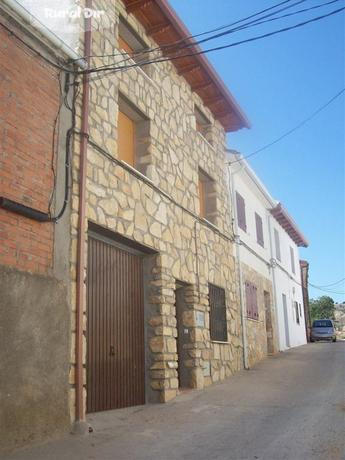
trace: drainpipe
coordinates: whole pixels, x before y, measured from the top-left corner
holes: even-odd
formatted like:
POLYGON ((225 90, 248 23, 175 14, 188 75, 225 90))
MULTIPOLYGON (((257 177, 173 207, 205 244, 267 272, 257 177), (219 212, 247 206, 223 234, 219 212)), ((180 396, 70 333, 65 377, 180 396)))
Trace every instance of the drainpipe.
POLYGON ((271 274, 272 278, 273 292, 275 311, 275 324, 278 342, 278 349, 280 352, 280 342, 281 344, 279 327, 278 314, 278 307, 277 290, 276 285, 275 268, 276 264, 272 262, 275 261, 273 250, 272 232, 271 225, 271 219, 269 214, 267 214, 267 220, 269 236, 270 251, 271 263, 271 274))
MULTIPOLYGON (((79 216, 78 223, 77 260, 76 274, 77 278, 76 295, 76 347, 75 351, 76 359, 76 410, 75 431, 80 432, 84 432, 88 429, 85 420, 85 412, 83 396, 83 322, 85 295, 84 271, 85 269, 85 220, 86 216, 85 207, 87 152, 88 123, 89 103, 89 90, 90 86, 89 79, 89 73, 83 74, 83 92, 82 96, 81 121, 80 160, 79 177, 79 203, 78 212, 79 216)), ((88 67, 90 63, 91 47, 91 18, 85 18, 84 47, 84 54, 88 67)), ((86 0, 85 8, 92 8, 92 0, 86 0)))
POLYGON ((247 336, 246 329, 246 321, 244 304, 243 283, 243 276, 241 264, 241 256, 240 247, 241 243, 240 239, 238 235, 238 230, 237 211, 235 203, 234 179, 233 175, 231 171, 231 165, 229 162, 228 164, 229 185, 231 198, 230 201, 232 206, 233 212, 230 211, 230 215, 234 223, 235 241, 237 265, 238 265, 239 293, 240 297, 241 317, 242 334, 243 350, 243 359, 244 369, 249 369, 248 354, 247 336))

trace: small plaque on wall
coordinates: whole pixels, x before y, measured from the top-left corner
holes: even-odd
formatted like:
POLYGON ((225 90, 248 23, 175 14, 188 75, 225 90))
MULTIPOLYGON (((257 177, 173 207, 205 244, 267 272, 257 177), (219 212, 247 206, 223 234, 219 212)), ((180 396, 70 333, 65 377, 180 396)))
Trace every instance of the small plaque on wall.
POLYGON ((199 327, 204 327, 205 323, 205 316, 204 312, 197 311, 196 314, 196 326, 199 327))

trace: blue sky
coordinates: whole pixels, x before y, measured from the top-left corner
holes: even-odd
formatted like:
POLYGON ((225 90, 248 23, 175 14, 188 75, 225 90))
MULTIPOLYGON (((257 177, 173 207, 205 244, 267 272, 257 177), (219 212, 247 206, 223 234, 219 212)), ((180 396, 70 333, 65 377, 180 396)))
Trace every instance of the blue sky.
MULTIPOLYGON (((344 63, 345 56, 344 13, 334 16, 298 29, 252 43, 208 54, 210 60, 251 121, 253 128, 228 135, 228 145, 246 155, 272 141, 307 117, 345 86, 344 63)), ((345 157, 345 107, 344 94, 305 126, 274 146, 248 160, 274 197, 283 203, 309 241, 309 248, 300 250, 300 256, 310 262, 310 281, 317 285, 327 285, 345 277, 345 187, 344 183, 345 157)), ((245 1, 227 0, 170 0, 171 4, 193 34, 205 31, 221 25, 227 24, 275 4, 278 0, 245 1)), ((307 13, 240 32, 205 43, 203 47, 213 47, 264 33, 320 15, 345 5, 343 1, 307 13)), ((320 4, 325 0, 307 0, 290 11, 320 4)), ((310 296, 314 298, 327 294, 310 287, 310 296)), ((345 282, 329 289, 339 292, 345 292, 345 282)), ((335 301, 345 301, 345 294, 331 294, 335 301)))

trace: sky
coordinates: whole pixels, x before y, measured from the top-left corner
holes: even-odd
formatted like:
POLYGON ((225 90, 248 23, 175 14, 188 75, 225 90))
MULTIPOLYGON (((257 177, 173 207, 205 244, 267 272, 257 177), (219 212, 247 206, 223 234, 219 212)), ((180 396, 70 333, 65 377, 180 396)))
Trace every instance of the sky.
MULTIPOLYGON (((207 54, 209 59, 251 122, 252 128, 228 134, 228 146, 246 155, 271 142, 301 122, 345 87, 345 16, 344 12, 291 31, 251 43, 207 54)), ((324 287, 345 277, 345 185, 344 181, 345 161, 345 100, 344 93, 307 124, 275 145, 248 160, 275 199, 282 202, 309 242, 309 248, 300 248, 300 257, 310 262, 310 283, 324 287)), ((244 1, 232 0, 169 0, 172 6, 192 33, 196 34, 230 23, 276 4, 279 0, 244 1)), ((235 33, 203 44, 204 49, 226 44, 285 27, 345 6, 345 0, 340 0, 332 5, 235 33)), ((345 282, 326 288, 340 294, 323 292, 310 287, 309 294, 312 299, 328 294, 337 302, 345 301, 345 282)), ((306 0, 299 5, 280 14, 321 4, 327 0, 306 0)))

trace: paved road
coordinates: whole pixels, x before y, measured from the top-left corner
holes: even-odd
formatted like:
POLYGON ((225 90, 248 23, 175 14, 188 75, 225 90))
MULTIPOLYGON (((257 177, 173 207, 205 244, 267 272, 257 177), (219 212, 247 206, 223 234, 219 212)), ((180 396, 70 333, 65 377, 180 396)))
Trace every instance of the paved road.
POLYGON ((310 344, 265 360, 251 370, 238 373, 224 383, 211 387, 204 391, 192 391, 181 395, 173 402, 163 405, 153 405, 100 413, 89 418, 95 432, 86 436, 70 436, 63 440, 16 454, 10 460, 205 460, 345 460, 345 342, 310 344))

